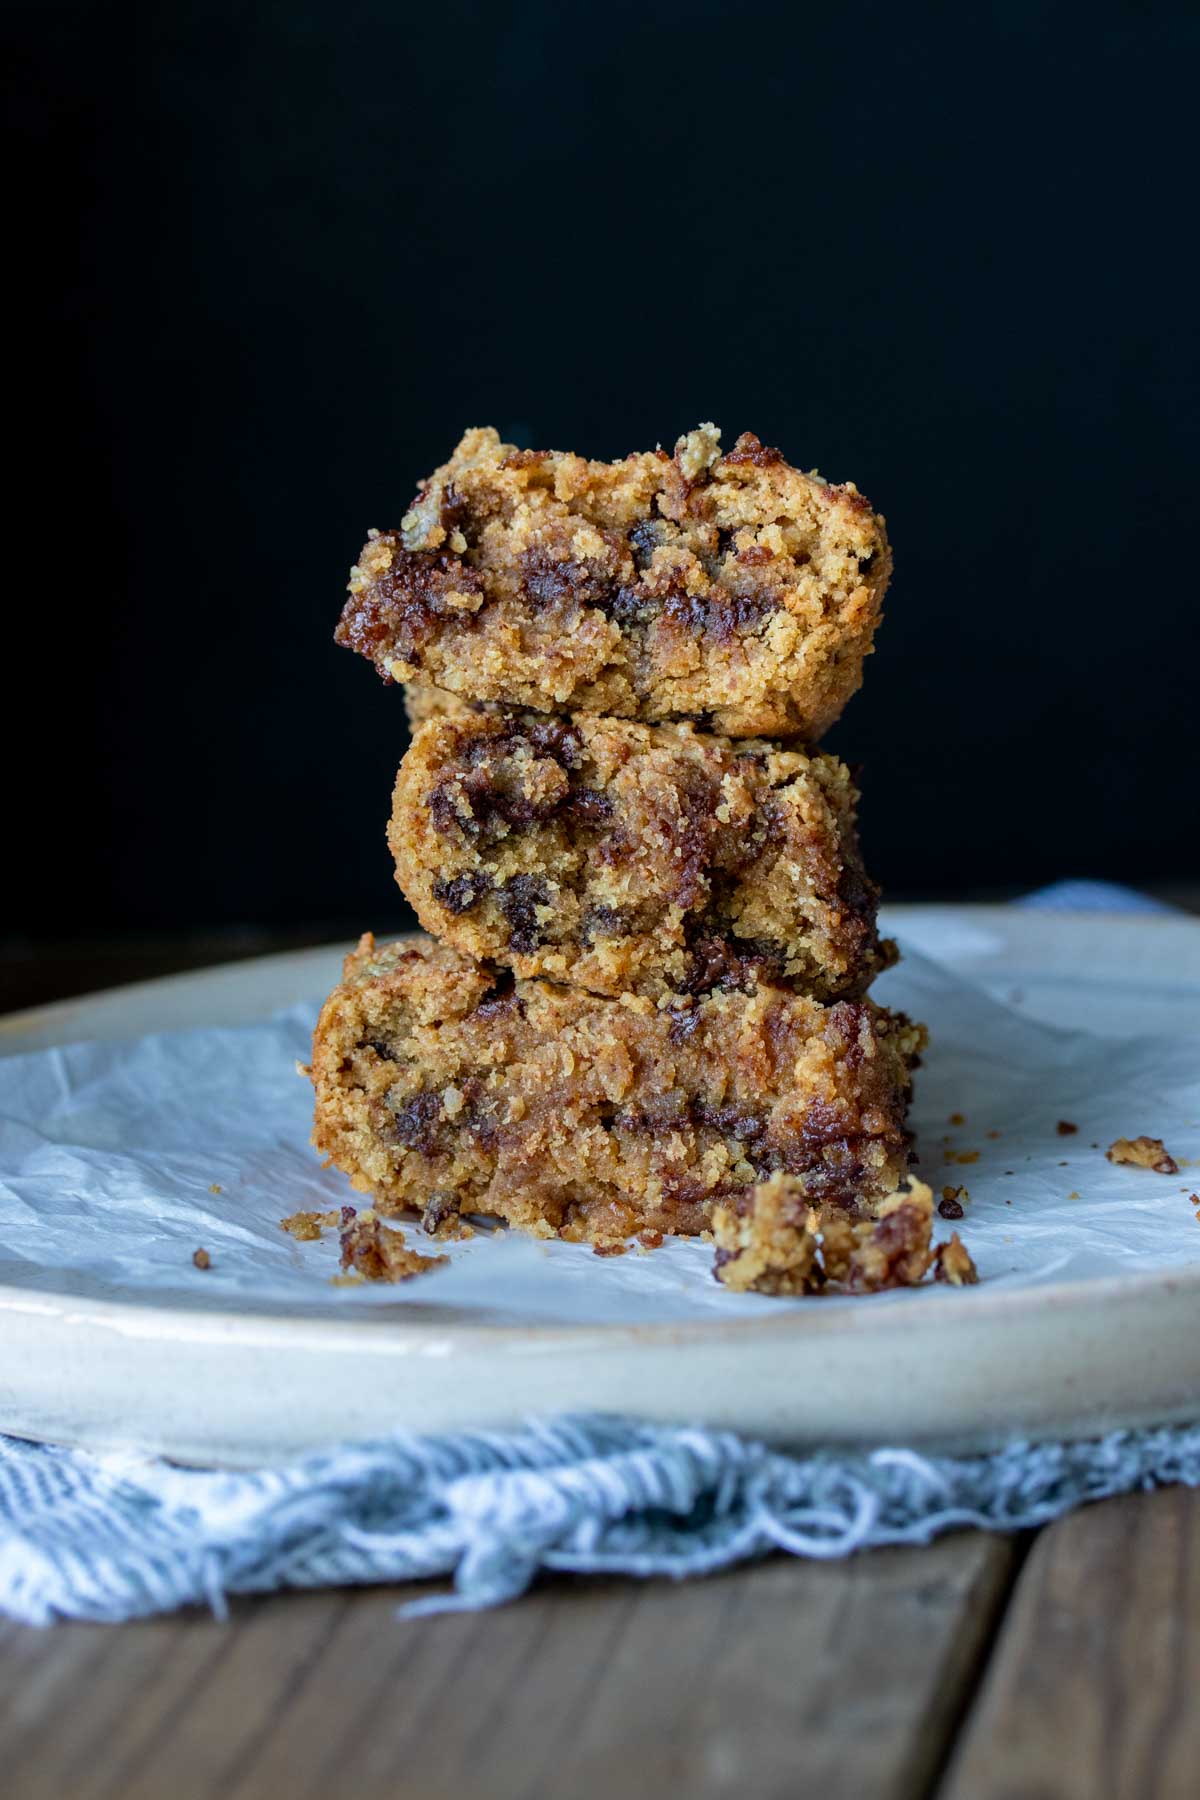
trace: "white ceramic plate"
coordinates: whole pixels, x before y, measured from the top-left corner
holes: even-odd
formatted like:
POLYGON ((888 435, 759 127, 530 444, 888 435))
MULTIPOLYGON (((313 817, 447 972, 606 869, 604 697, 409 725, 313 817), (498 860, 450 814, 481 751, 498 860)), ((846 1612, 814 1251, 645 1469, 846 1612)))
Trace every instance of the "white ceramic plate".
MULTIPOLYGON (((1120 1425, 1194 1416, 1200 1409, 1200 1264, 1196 1269, 1076 1282, 1026 1291, 938 1293, 934 1304, 821 1308, 719 1323, 517 1328, 398 1318, 381 1308, 348 1321, 192 1305, 67 1297, 38 1285, 0 1288, 0 1430, 47 1440, 160 1452, 193 1462, 244 1465, 398 1427, 427 1431, 510 1425, 538 1412, 601 1409, 730 1428, 785 1444, 897 1442, 969 1448, 1020 1435, 1084 1434, 1120 1425)), ((888 926, 1036 1017, 1113 1033, 1194 1028, 1200 1015, 1200 923, 1182 918, 932 907, 892 909, 888 926)), ((129 1037, 160 1029, 247 1022, 334 985, 343 948, 278 956, 136 986, 0 1019, 0 1055, 87 1038, 129 1037)))

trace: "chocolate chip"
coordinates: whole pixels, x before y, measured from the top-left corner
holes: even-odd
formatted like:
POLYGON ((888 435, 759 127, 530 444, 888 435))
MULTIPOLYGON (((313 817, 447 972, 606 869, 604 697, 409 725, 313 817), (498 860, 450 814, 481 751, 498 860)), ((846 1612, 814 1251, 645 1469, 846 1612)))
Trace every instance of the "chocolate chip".
POLYGON ((391 1113, 390 1135, 399 1146, 425 1154, 431 1153, 435 1147, 442 1114, 442 1103, 440 1093, 428 1091, 416 1095, 391 1113))
POLYGON ((555 718, 541 720, 526 720, 520 732, 516 734, 513 741, 519 744, 523 738, 536 755, 548 757, 568 769, 578 769, 582 761, 582 743, 578 730, 566 721, 555 718))
POLYGON ((782 984, 785 978, 785 953, 782 946, 765 939, 732 939, 718 932, 704 931, 702 922, 689 939, 690 967, 682 991, 696 996, 715 991, 753 993, 761 982, 770 985, 782 984))
POLYGON ((637 523, 629 533, 629 546, 635 565, 639 570, 643 570, 649 566, 655 550, 663 540, 663 527, 653 520, 645 519, 637 523))
POLYGON ((607 617, 623 629, 650 623, 661 610, 661 605, 654 595, 641 586, 622 585, 613 590, 602 603, 602 609, 607 617))
POLYGON ((474 907, 492 888, 492 878, 484 872, 480 871, 468 874, 464 873, 449 880, 439 879, 433 883, 433 898, 453 915, 458 916, 474 907))
POLYGON ((577 823, 589 825, 599 825, 609 821, 613 813, 612 801, 597 789, 581 788, 572 792, 564 804, 563 810, 577 823))
POLYGON ((616 568, 601 560, 555 559, 539 548, 534 548, 521 552, 520 563, 523 596, 538 610, 559 607, 569 603, 582 607, 598 607, 605 603, 613 590, 616 568))
POLYGON ((672 1008, 670 1014, 670 1023, 668 1029, 669 1042, 676 1045, 687 1042, 694 1034, 702 1020, 702 1014, 699 1008, 680 1009, 672 1008))
POLYGON ((589 908, 582 917, 580 928, 581 940, 585 947, 591 947, 596 936, 614 937, 629 935, 633 929, 633 921, 629 913, 624 910, 601 904, 589 908))
POLYGON ((437 619, 448 611, 446 600, 451 593, 484 594, 483 582, 479 574, 456 557, 444 552, 405 550, 398 532, 387 532, 380 539, 392 548, 391 564, 361 593, 349 596, 334 635, 337 643, 372 659, 399 655, 406 659, 421 648, 431 634, 437 619))
POLYGON ((566 791, 546 794, 534 801, 511 770, 505 770, 502 755, 490 763, 478 762, 461 775, 456 774, 436 784, 426 800, 436 830, 443 835, 455 834, 469 842, 495 842, 511 830, 518 830, 552 816, 568 797, 566 791))
POLYGON ((524 1017, 524 1003, 516 993, 515 978, 511 970, 503 969, 497 971, 491 991, 476 1009, 475 1016, 484 1022, 492 1022, 514 1009, 524 1017))
POLYGON ((515 953, 530 954, 542 942, 536 909, 548 903, 548 891, 545 881, 538 877, 520 874, 506 880, 498 891, 499 907, 510 929, 509 946, 515 953))
POLYGON ((757 623, 770 612, 777 610, 778 601, 770 594, 736 593, 714 586, 705 597, 684 593, 669 595, 663 608, 663 617, 689 630, 695 635, 710 637, 723 646, 730 644, 740 632, 757 623))

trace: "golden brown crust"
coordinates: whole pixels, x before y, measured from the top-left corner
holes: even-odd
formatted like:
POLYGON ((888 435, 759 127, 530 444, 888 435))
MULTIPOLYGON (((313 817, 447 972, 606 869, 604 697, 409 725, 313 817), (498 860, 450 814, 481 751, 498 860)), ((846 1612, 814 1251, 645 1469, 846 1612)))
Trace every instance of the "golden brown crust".
POLYGON ((616 1001, 542 981, 513 981, 423 938, 380 947, 368 935, 347 961, 344 980, 326 1002, 314 1036, 315 1146, 385 1213, 419 1210, 433 1229, 455 1212, 490 1214, 537 1233, 612 1243, 639 1231, 695 1233, 707 1228, 713 1201, 782 1169, 798 1177, 811 1201, 866 1214, 897 1186, 907 1164, 906 1100, 924 1029, 863 1000, 823 1006, 787 991, 761 986, 756 993, 718 992, 668 1005, 629 995, 616 1001))
POLYGON ((834 486, 794 468, 748 433, 723 457, 715 428, 703 426, 679 440, 673 458, 658 450, 603 464, 560 452, 517 452, 490 429, 468 430, 449 461, 424 483, 399 529, 371 535, 354 569, 336 639, 371 659, 384 678, 433 684, 466 700, 657 721, 693 716, 726 736, 796 736, 815 741, 834 722, 859 685, 892 566, 884 523, 852 485, 834 486))
POLYGON ((761 979, 827 1000, 859 995, 891 957, 875 931, 878 894, 861 867, 855 824, 856 792, 847 767, 836 759, 755 740, 730 740, 697 732, 690 724, 646 725, 582 714, 569 722, 541 714, 456 710, 421 725, 399 771, 388 835, 400 885, 425 929, 467 955, 497 960, 524 977, 546 976, 607 995, 697 993, 719 986, 751 988, 761 979))

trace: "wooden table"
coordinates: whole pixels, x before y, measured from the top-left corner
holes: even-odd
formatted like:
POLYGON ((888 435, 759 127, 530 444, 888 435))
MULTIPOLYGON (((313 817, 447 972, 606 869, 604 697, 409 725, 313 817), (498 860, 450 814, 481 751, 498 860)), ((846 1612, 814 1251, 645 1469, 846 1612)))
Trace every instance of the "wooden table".
MULTIPOLYGON (((936 1795, 945 1800, 1196 1800, 1200 1781, 1200 1494, 1174 1489, 1104 1502, 1018 1540, 964 1532, 923 1549, 878 1551, 827 1566, 779 1558, 701 1582, 545 1580, 526 1598, 497 1612, 408 1621, 396 1617, 402 1588, 283 1596, 237 1604, 225 1623, 197 1612, 120 1627, 61 1625, 43 1632, 0 1622, 0 1792, 6 1800, 327 1800, 475 1800, 606 1800, 811 1797, 830 1800, 936 1795)), ((62 970, 47 969, 44 995, 63 990, 62 970)), ((25 976, 21 1001, 40 998, 25 976)))

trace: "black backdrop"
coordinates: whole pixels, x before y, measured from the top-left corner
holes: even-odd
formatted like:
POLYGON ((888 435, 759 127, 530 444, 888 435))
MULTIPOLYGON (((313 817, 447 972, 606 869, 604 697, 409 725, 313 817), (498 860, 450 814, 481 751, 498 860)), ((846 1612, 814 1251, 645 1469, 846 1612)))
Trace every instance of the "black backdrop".
POLYGON ((46 5, 9 9, 22 257, 11 287, 30 315, 9 340, 9 383, 34 401, 18 428, 28 486, 10 526, 9 815, 26 851, 8 900, 26 933, 328 920, 390 926, 401 916, 382 836, 390 783, 404 740, 401 697, 330 640, 346 571, 368 525, 387 526, 467 423, 493 423, 517 440, 615 456, 714 418, 731 438, 746 427, 834 479, 852 478, 888 516, 898 563, 879 651, 833 743, 865 766, 867 859, 894 895, 1009 888, 1071 872, 1155 882, 1194 876, 1195 678, 1195 11, 1142 5, 647 5, 309 3, 46 5))

